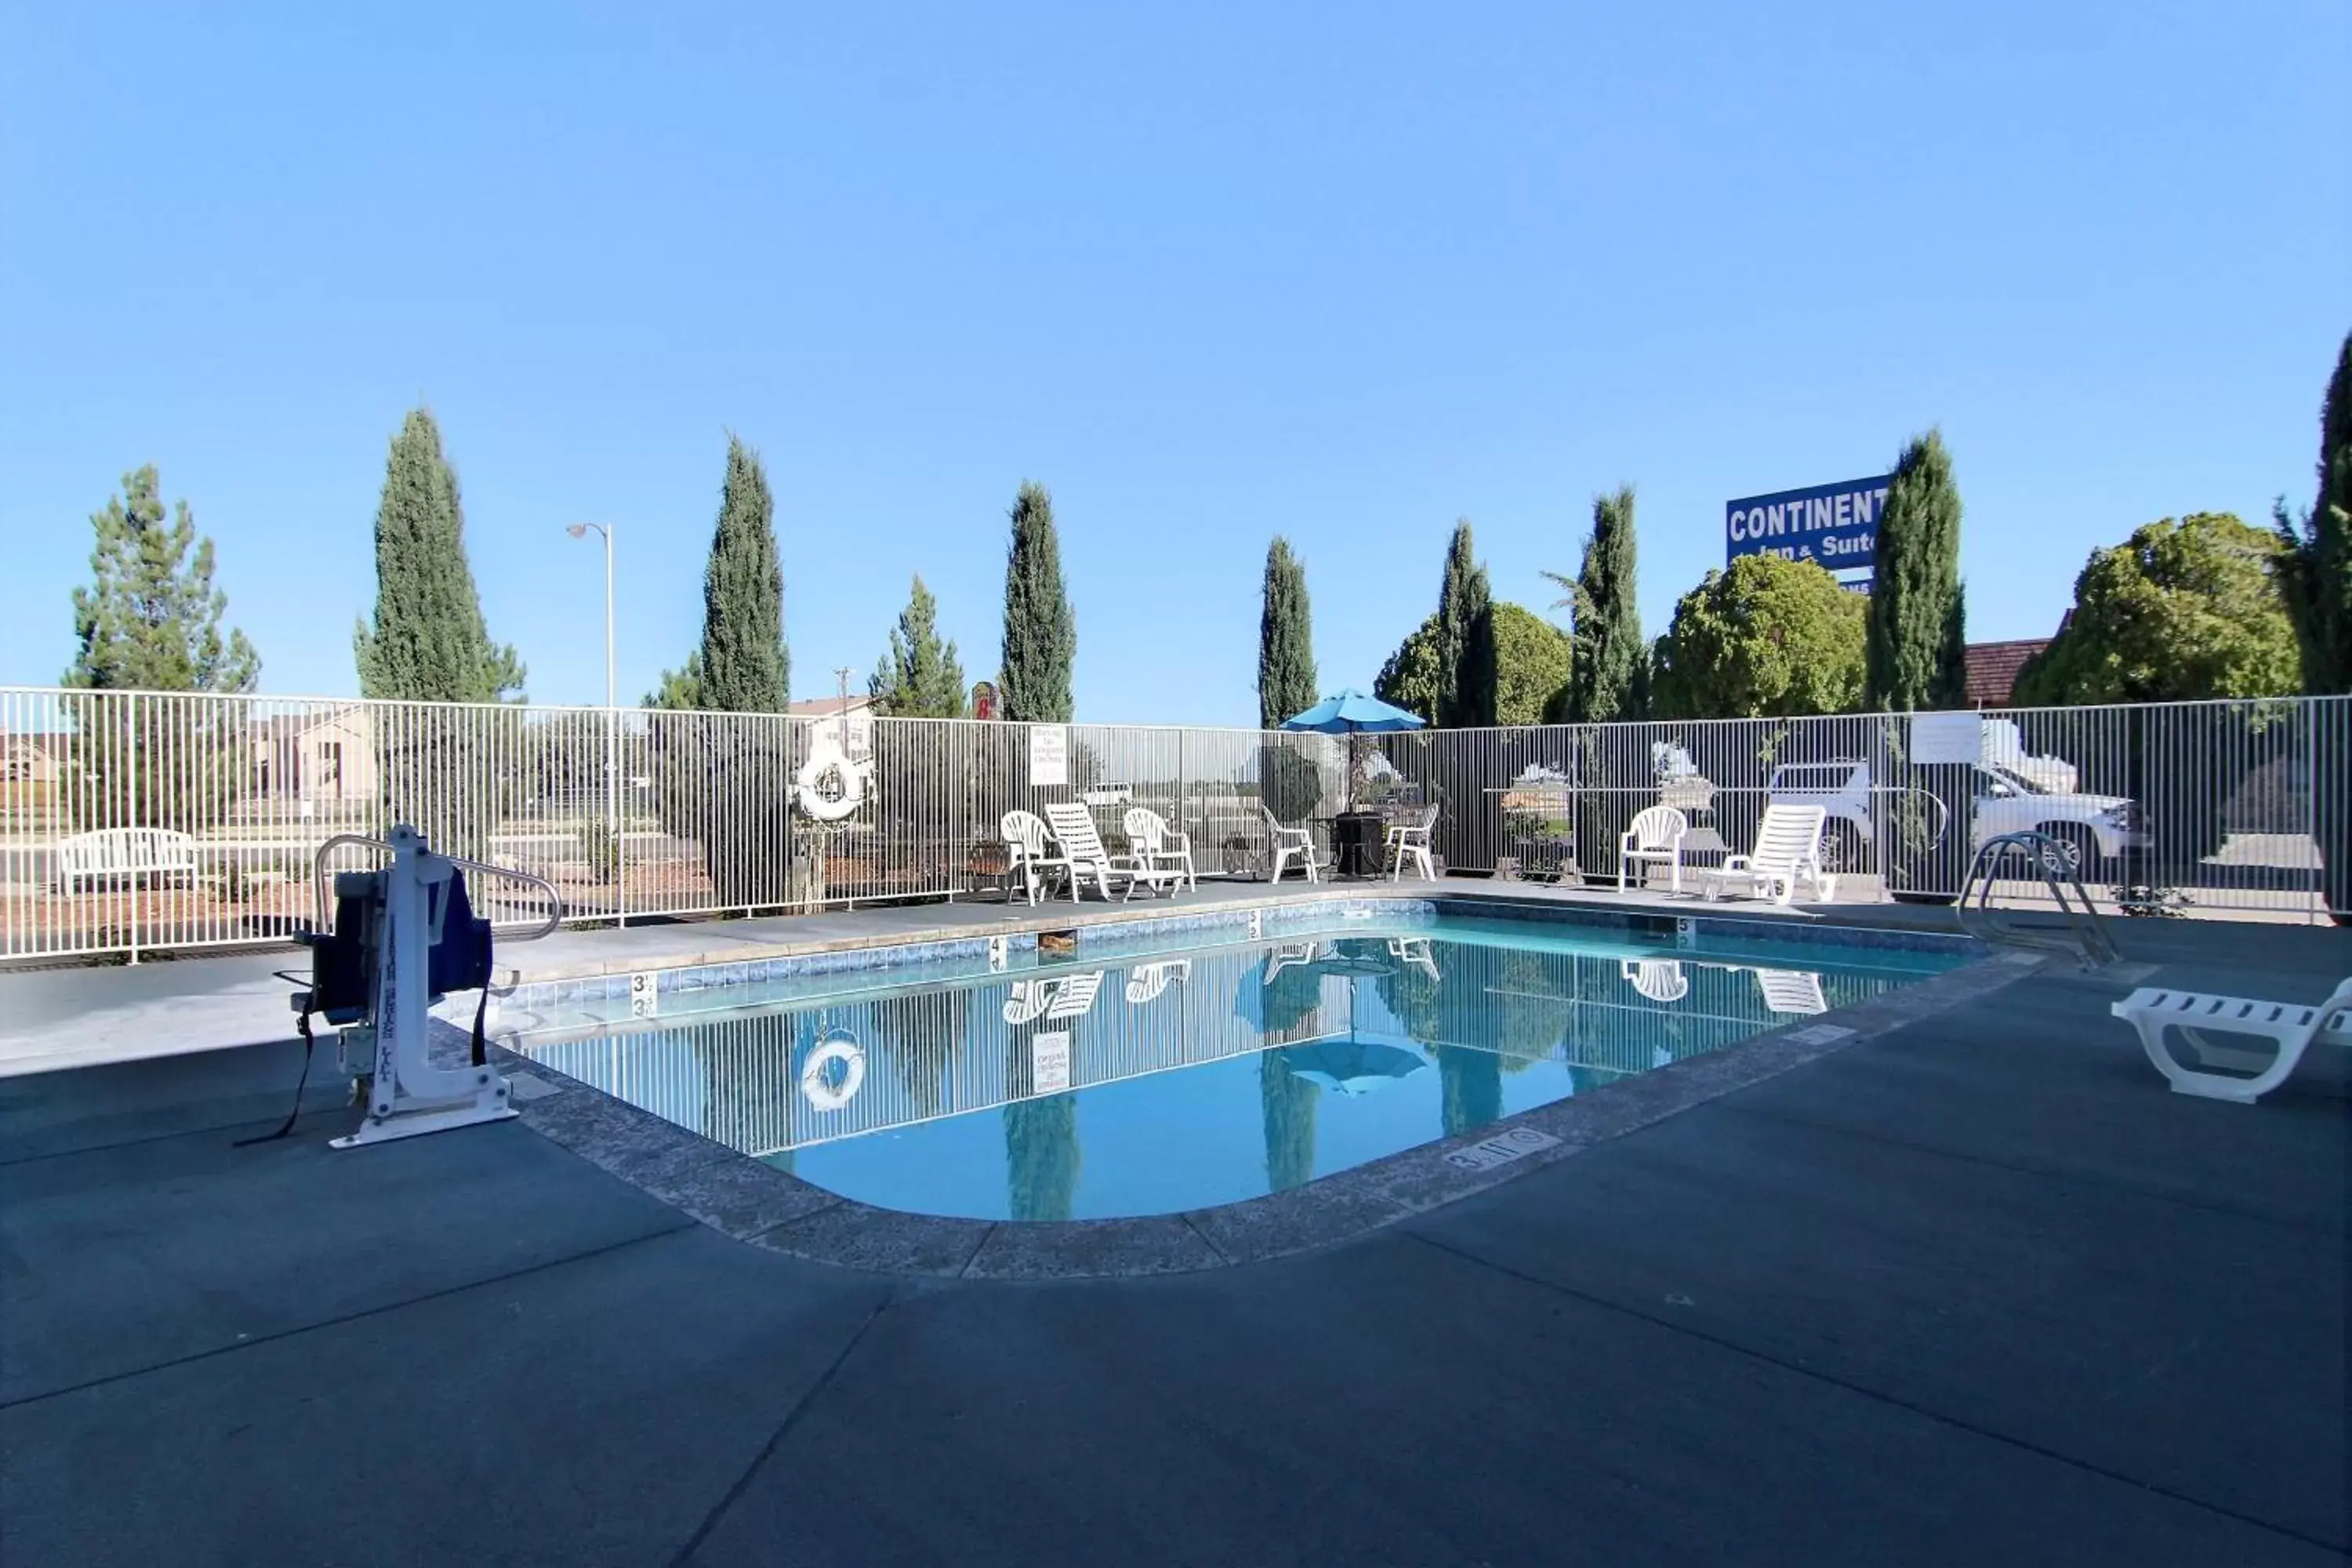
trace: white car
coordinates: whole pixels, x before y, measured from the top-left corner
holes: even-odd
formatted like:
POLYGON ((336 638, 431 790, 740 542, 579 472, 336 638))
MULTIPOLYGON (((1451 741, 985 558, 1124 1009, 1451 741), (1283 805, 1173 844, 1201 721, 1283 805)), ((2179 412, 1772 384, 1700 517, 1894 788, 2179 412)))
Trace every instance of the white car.
MULTIPOLYGON (((1982 763, 1974 769, 1974 795, 1970 826, 1971 851, 2000 834, 2038 829, 2072 847, 2084 871, 2151 845, 2138 804, 2126 798, 2051 789, 2008 767, 1982 763)), ((1867 762, 1843 760, 1830 763, 1787 763, 1775 767, 1767 785, 1770 804, 1821 805, 1828 816, 1823 852, 1825 869, 1858 869, 1872 838, 1873 787, 1867 762)))

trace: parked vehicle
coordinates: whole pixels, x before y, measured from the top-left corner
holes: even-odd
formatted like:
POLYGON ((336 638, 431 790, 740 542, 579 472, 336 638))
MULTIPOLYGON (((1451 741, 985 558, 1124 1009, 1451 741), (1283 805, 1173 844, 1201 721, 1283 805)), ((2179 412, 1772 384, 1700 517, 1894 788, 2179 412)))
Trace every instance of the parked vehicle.
MULTIPOLYGON (((2145 850, 2151 843, 2138 803, 2120 797, 2050 789, 2025 773, 2000 764, 1982 762, 1973 770, 1974 790, 1970 822, 1970 850, 2001 834, 2030 829, 2043 832, 2071 847, 2084 875, 2128 852, 2145 850)), ((1856 759, 1787 764, 1776 766, 1768 783, 1768 800, 1774 805, 1820 805, 1830 820, 1822 848, 1825 868, 1853 870, 1865 859, 1873 831, 1874 788, 1869 763, 1856 759)), ((2042 758, 2034 771, 2048 779, 2061 768, 2071 784, 2074 769, 2056 758, 2042 758)))

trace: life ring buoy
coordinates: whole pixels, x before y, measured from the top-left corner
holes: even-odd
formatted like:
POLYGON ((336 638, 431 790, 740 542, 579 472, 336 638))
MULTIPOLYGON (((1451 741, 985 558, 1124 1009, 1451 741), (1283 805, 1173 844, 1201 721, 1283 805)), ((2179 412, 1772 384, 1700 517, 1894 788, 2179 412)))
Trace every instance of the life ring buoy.
POLYGON ((796 802, 802 813, 814 820, 827 822, 840 821, 856 813, 864 802, 866 770, 851 761, 837 744, 829 740, 818 742, 796 774, 796 802), (838 780, 837 794, 828 794, 824 785, 828 774, 838 780))
POLYGON ((865 1052, 854 1038, 838 1033, 822 1038, 804 1063, 801 1074, 801 1086, 804 1096, 816 1111, 834 1111, 846 1107, 862 1086, 866 1071, 865 1052), (841 1064, 843 1073, 838 1083, 832 1081, 829 1072, 835 1062, 841 1064))

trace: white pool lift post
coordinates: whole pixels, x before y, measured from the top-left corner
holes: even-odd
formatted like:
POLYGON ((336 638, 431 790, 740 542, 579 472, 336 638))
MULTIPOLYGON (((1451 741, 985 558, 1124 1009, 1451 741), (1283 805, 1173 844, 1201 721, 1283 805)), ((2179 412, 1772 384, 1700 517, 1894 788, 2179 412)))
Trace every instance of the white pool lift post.
MULTIPOLYGON (((331 1148, 352 1148, 514 1117, 509 1081, 484 1061, 446 1068, 433 1065, 428 1049, 433 951, 442 942, 468 940, 472 933, 450 931, 448 918, 463 869, 520 881, 541 889, 551 906, 544 922, 514 937, 529 941, 553 930, 562 918, 560 894, 547 880, 511 869, 433 852, 415 828, 403 824, 382 838, 341 834, 321 844, 315 867, 320 917, 310 945, 321 955, 339 949, 358 994, 331 995, 324 983, 295 996, 297 1012, 322 1011, 342 1026, 338 1038, 345 1070, 369 1078, 366 1117, 352 1133, 331 1141, 331 1148), (332 904, 328 900, 326 862, 331 852, 348 845, 388 851, 392 863, 377 870, 337 872, 332 904), (349 902, 358 929, 346 931, 336 914, 349 902)), ((478 963, 468 975, 487 991, 491 979, 486 922, 478 963)), ((318 963, 322 980, 330 959, 318 963)))

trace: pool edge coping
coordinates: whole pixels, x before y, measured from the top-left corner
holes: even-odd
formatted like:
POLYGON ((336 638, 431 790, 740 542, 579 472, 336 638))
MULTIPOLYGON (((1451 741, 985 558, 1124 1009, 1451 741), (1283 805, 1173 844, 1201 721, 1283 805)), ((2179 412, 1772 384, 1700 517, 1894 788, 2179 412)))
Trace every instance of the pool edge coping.
POLYGON ((1994 952, 1906 987, 1759 1033, 1727 1049, 1684 1059, 1601 1089, 1502 1118, 1470 1133, 1422 1144, 1279 1192, 1202 1209, 1129 1218, 1024 1222, 956 1218, 887 1209, 841 1195, 704 1137, 499 1044, 499 1066, 517 1082, 520 1119, 539 1134, 733 1239, 813 1262, 902 1277, 980 1279, 1087 1279, 1186 1273, 1261 1262, 1341 1244, 1475 1195, 1731 1093, 2000 990, 2055 962, 2040 952, 1994 952))

